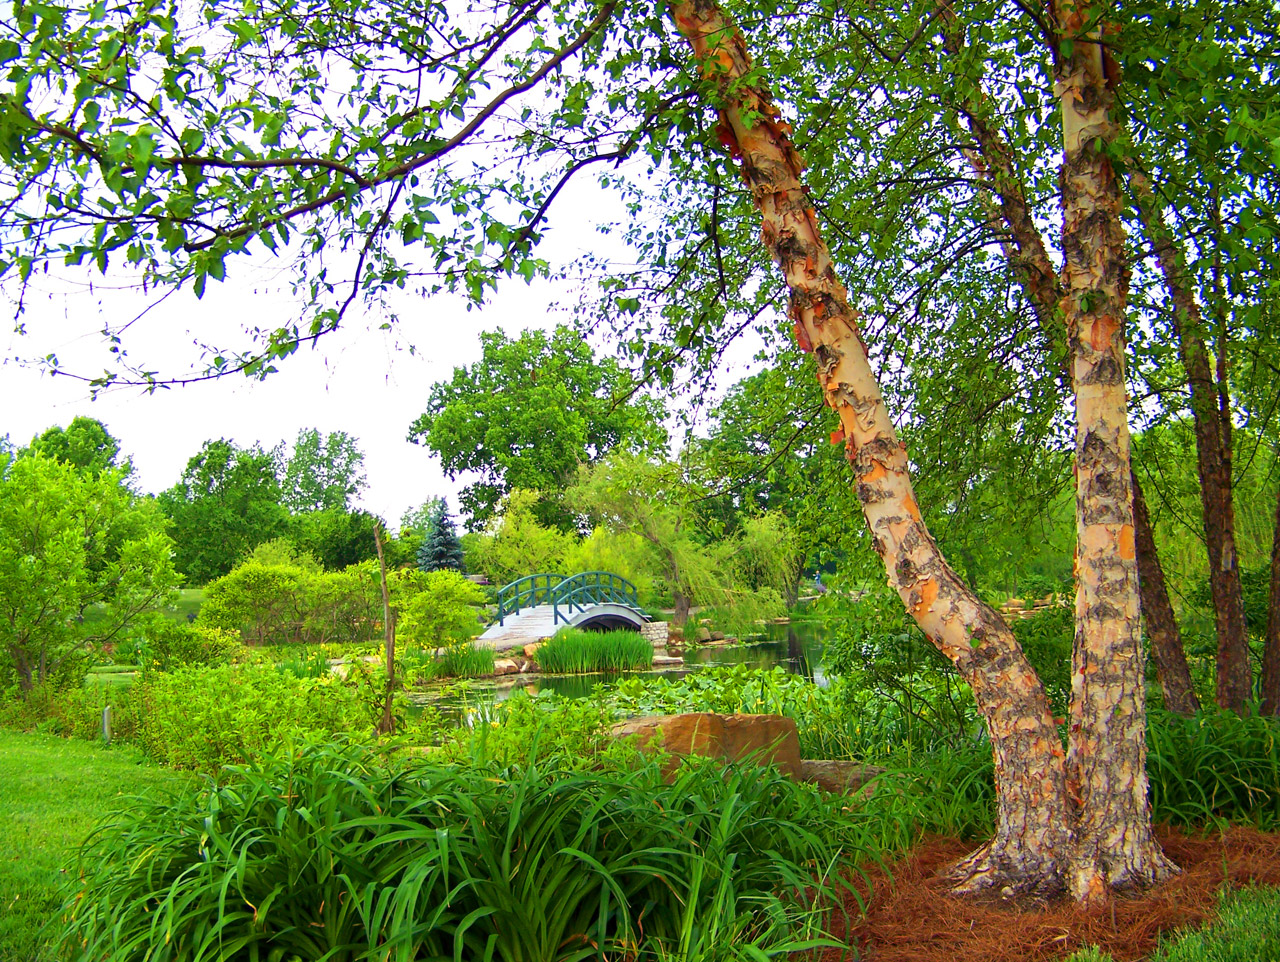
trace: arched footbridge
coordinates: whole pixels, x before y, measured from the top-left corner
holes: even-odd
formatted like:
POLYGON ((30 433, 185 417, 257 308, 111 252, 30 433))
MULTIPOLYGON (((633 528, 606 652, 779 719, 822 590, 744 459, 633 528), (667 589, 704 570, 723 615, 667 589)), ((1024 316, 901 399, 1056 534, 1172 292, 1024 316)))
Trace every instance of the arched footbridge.
POLYGON ((638 630, 650 619, 640 610, 635 585, 620 575, 603 571, 586 571, 569 576, 545 572, 525 576, 503 587, 498 594, 498 620, 477 641, 498 649, 517 647, 549 637, 562 627, 567 626, 601 630, 620 629, 638 630))

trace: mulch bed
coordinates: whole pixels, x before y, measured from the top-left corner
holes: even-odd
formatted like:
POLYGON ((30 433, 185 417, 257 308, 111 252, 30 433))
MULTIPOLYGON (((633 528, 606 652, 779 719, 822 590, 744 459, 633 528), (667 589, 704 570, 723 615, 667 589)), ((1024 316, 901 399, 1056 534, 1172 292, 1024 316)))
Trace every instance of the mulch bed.
MULTIPOLYGON (((1112 955, 1117 962, 1138 962, 1154 950, 1160 932, 1210 922, 1216 910, 1218 890, 1226 883, 1235 887, 1253 882, 1280 886, 1280 835, 1235 826, 1223 832, 1200 835, 1164 828, 1157 832, 1168 856, 1184 870, 1178 877, 1136 896, 1118 896, 1102 907, 1082 908, 1068 901, 968 899, 950 897, 939 871, 971 851, 976 845, 947 838, 930 838, 916 847, 906 859, 891 866, 892 881, 877 870, 871 871, 872 897, 864 918, 852 898, 848 907, 853 926, 846 936, 867 962, 1052 962, 1092 943, 1112 955)), ((841 956, 833 950, 824 957, 831 962, 841 956)))

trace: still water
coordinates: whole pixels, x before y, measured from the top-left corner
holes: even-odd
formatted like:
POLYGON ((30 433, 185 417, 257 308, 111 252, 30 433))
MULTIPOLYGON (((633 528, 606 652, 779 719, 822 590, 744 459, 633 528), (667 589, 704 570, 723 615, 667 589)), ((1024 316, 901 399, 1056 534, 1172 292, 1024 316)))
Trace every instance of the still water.
POLYGON ((590 696, 597 685, 614 683, 628 677, 661 677, 674 678, 705 667, 744 664, 755 668, 768 669, 778 666, 821 684, 826 683, 820 663, 825 626, 821 622, 798 621, 790 624, 765 626, 761 637, 731 645, 713 645, 687 649, 684 654, 684 666, 644 672, 603 673, 564 675, 507 676, 500 679, 485 679, 468 682, 463 693, 452 691, 450 685, 444 690, 423 690, 410 693, 410 701, 418 706, 432 704, 447 716, 458 714, 464 704, 474 706, 479 702, 501 702, 520 689, 533 694, 548 689, 565 698, 582 698, 590 696))

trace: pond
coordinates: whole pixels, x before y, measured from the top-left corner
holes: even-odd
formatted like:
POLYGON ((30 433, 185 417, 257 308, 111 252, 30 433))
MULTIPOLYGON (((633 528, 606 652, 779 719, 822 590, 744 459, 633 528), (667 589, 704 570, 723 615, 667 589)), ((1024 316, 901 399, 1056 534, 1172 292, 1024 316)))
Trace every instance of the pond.
POLYGON ((411 692, 408 699, 416 706, 434 705, 447 717, 459 718, 465 706, 501 702, 521 689, 533 694, 548 689, 567 699, 589 697, 597 685, 613 683, 628 677, 677 677, 708 666, 745 664, 755 668, 768 669, 779 666, 794 674, 801 675, 822 685, 826 683, 820 664, 825 625, 817 621, 795 621, 788 624, 771 624, 763 627, 764 637, 730 645, 709 645, 688 649, 684 654, 685 666, 650 671, 556 675, 510 676, 494 679, 483 679, 442 689, 411 692))

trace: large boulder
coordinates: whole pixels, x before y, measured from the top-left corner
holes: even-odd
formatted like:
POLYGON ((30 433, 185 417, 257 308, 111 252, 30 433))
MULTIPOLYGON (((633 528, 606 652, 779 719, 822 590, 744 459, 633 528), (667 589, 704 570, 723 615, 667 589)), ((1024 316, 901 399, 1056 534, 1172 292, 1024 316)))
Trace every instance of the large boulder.
POLYGON ((650 716, 622 721, 612 726, 611 733, 614 738, 636 737, 642 749, 659 747, 674 756, 700 755, 736 762, 750 761, 760 764, 774 764, 791 777, 800 777, 801 763, 797 729, 794 719, 777 715, 722 715, 714 713, 688 713, 679 715, 650 716))
POLYGON ((825 791, 838 794, 852 794, 860 790, 874 778, 883 773, 886 769, 853 761, 837 760, 813 760, 805 759, 800 762, 800 776, 801 780, 814 784, 825 791))

